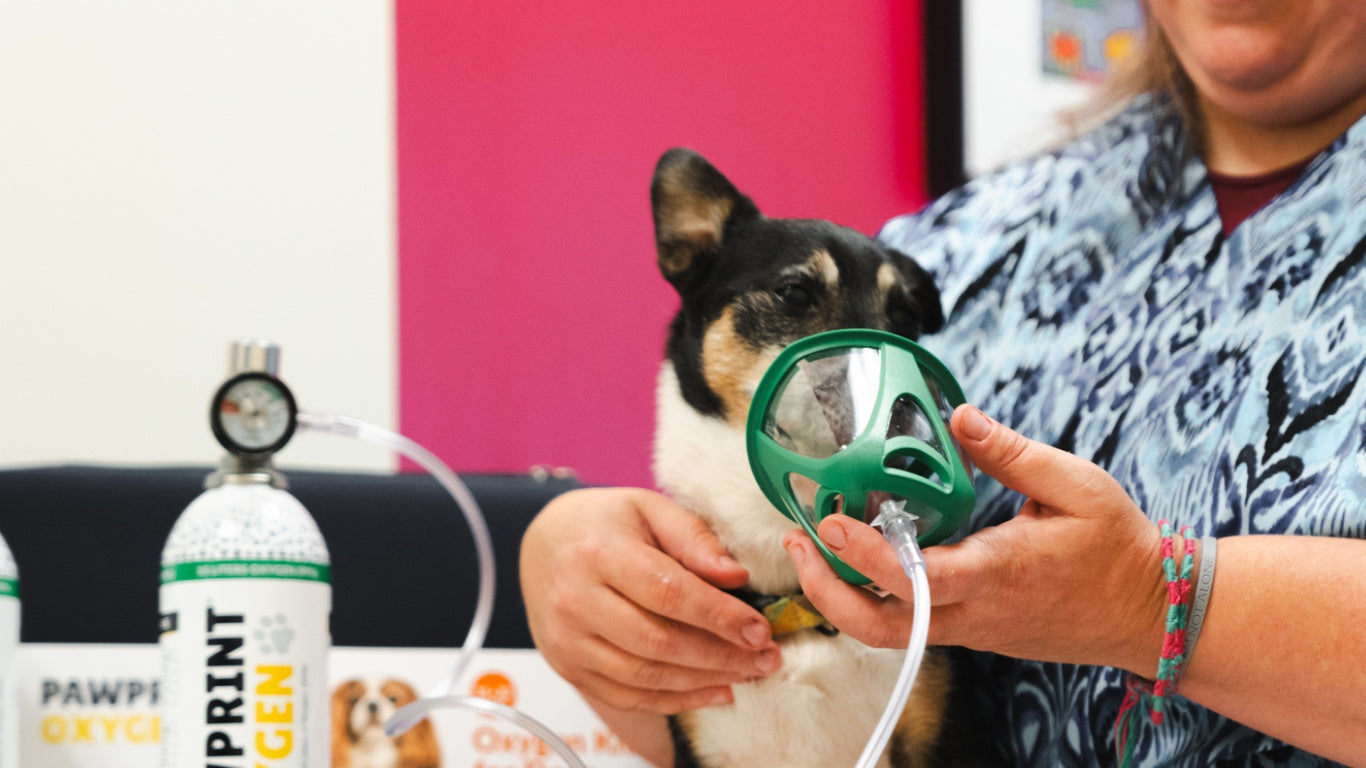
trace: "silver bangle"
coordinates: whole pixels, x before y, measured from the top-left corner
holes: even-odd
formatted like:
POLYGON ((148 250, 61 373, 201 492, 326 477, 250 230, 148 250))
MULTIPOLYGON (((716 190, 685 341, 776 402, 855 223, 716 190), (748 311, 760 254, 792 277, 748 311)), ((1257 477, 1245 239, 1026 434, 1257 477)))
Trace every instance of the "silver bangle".
POLYGON ((1211 536, 1206 536, 1201 539, 1202 543, 1201 562, 1193 600, 1187 626, 1186 641, 1184 649, 1185 664, 1188 665, 1202 628, 1212 587, 1216 559, 1217 539, 1211 536))

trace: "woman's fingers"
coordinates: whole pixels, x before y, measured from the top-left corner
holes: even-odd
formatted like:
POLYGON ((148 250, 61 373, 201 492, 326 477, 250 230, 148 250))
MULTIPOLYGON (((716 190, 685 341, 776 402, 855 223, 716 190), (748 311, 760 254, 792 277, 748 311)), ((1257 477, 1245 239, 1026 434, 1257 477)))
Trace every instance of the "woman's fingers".
MULTIPOLYGON (((735 598, 716 591, 699 580, 699 585, 707 591, 682 597, 677 604, 684 607, 664 613, 650 607, 653 594, 641 599, 638 595, 621 594, 593 613, 598 637, 632 657, 668 663, 670 667, 683 667, 708 673, 707 683, 730 683, 764 676, 776 670, 780 664, 780 656, 767 621, 752 608, 735 598), (718 624, 710 621, 712 616, 723 626, 740 626, 738 642, 724 637, 718 624), (747 630, 761 641, 752 643, 743 636, 747 630), (731 612, 740 618, 733 620, 728 617, 731 612)), ((677 689, 695 684, 695 679, 655 681, 657 685, 677 689)), ((644 688, 650 681, 638 676, 633 681, 644 688)))
POLYGON ((588 638, 584 653, 590 669, 609 670, 617 681, 627 686, 676 692, 683 692, 762 678, 777 668, 779 651, 776 647, 760 652, 739 652, 703 632, 684 627, 673 627, 662 632, 674 636, 660 642, 650 637, 644 638, 645 653, 636 652, 638 638, 628 633, 619 633, 613 637, 597 636, 588 638), (677 650, 673 655, 659 655, 665 650, 677 650))
POLYGON ((636 651, 648 653, 650 645, 658 646, 661 653, 671 657, 683 650, 693 650, 682 640, 704 636, 718 641, 706 647, 710 663, 723 665, 726 656, 745 650, 756 650, 770 646, 772 642, 769 625, 760 613, 739 599, 716 588, 660 550, 642 546, 620 557, 603 558, 597 565, 603 582, 640 609, 639 617, 620 616, 619 629, 652 633, 636 651), (699 630, 685 633, 669 632, 681 628, 699 630), (669 625, 653 619, 669 620, 669 625))
POLYGON ((724 589, 739 588, 748 582, 748 572, 730 556, 721 542, 701 518, 683 508, 666 495, 640 491, 636 499, 636 506, 653 541, 661 551, 676 559, 686 569, 696 574, 709 583, 724 589))
POLYGON ((563 495, 546 508, 525 532, 521 554, 521 588, 533 637, 547 662, 567 680, 599 700, 619 708, 669 712, 715 702, 729 696, 728 684, 763 677, 781 664, 768 624, 759 612, 715 586, 713 582, 744 584, 745 570, 728 557, 705 525, 663 495, 628 489, 591 489, 563 495))
MULTIPOLYGON (((878 647, 904 647, 908 638, 913 609, 909 602, 893 598, 883 598, 867 589, 847 583, 828 565, 819 551, 802 531, 791 531, 784 538, 784 544, 797 568, 804 594, 828 621, 867 645, 878 647)), ((879 567, 871 569, 904 587, 906 596, 910 596, 909 581, 903 572, 897 577, 879 567)), ((889 548, 886 554, 895 566, 896 560, 889 548)), ((863 565, 874 565, 873 558, 863 565)))
POLYGON ((884 590, 911 599, 912 587, 909 577, 895 556, 884 536, 876 529, 852 517, 844 515, 833 515, 824 519, 818 527, 818 533, 822 540, 831 551, 868 578, 876 585, 884 590))
POLYGON ((966 456, 977 468, 1009 488, 1023 494, 1045 508, 1061 508, 1086 514, 1112 499, 1120 487, 1104 470, 1078 456, 1029 439, 988 417, 973 405, 962 405, 955 409, 950 421, 951 428, 966 456))
POLYGON ((728 685, 711 686, 682 691, 677 691, 637 687, 625 684, 618 679, 589 671, 581 679, 570 681, 584 694, 619 710, 651 712, 666 715, 676 714, 682 711, 733 703, 733 693, 728 685))

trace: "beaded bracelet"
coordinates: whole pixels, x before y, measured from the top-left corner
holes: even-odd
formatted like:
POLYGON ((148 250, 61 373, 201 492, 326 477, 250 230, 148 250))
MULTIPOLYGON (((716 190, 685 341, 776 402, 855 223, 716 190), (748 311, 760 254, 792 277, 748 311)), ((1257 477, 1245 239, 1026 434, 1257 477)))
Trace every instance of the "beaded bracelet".
POLYGON ((1187 656, 1186 651, 1188 608, 1187 602, 1191 592, 1190 576, 1193 569, 1195 541, 1187 536, 1190 527, 1183 526, 1180 533, 1184 539, 1183 556, 1179 570, 1175 559, 1175 534, 1169 521, 1164 519, 1159 522, 1162 538, 1163 573, 1166 581, 1168 596, 1168 607, 1161 656, 1155 681, 1149 682, 1134 674, 1128 676, 1126 693, 1116 723, 1116 748, 1124 768, 1132 764, 1134 743, 1131 739, 1139 711, 1138 705, 1146 696, 1151 696, 1149 707, 1151 720, 1155 725, 1163 722, 1166 697, 1173 692, 1187 656))

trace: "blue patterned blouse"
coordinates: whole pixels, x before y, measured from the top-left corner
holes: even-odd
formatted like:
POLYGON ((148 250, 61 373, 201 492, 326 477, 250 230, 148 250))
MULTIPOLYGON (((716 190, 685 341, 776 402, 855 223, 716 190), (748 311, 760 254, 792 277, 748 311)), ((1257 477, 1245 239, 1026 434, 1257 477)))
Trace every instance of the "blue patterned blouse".
MULTIPOLYGON (((1095 461, 1112 473, 1150 517, 1192 526, 1195 535, 1286 534, 1366 537, 1366 384, 1359 385, 1366 352, 1366 117, 1310 163, 1298 181, 1224 237, 1204 165, 1184 148, 1177 120, 1142 98, 1118 117, 1057 152, 1013 165, 887 224, 879 237, 931 269, 943 289, 948 328, 924 341, 959 376, 969 400, 1021 433, 1095 461)), ((1042 663, 972 653, 983 710, 1003 765, 1098 766, 1115 764, 1113 727, 1124 692, 1124 673, 1116 669, 1042 663)), ((1177 696, 1162 727, 1145 722, 1136 735, 1138 765, 1318 766, 1335 764, 1292 748, 1177 696)), ((979 474, 973 530, 1014 515, 1022 499, 979 474)))

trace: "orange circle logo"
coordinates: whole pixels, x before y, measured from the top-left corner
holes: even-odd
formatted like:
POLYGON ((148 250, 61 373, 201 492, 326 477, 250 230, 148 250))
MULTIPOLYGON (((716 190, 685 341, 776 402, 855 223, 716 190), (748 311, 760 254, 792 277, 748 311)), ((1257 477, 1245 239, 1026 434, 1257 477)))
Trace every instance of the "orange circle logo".
POLYGON ((515 707, 517 695, 515 686, 511 680, 503 674, 498 672, 487 672, 480 676, 472 685, 470 691, 471 696, 481 698, 510 707, 515 707))

